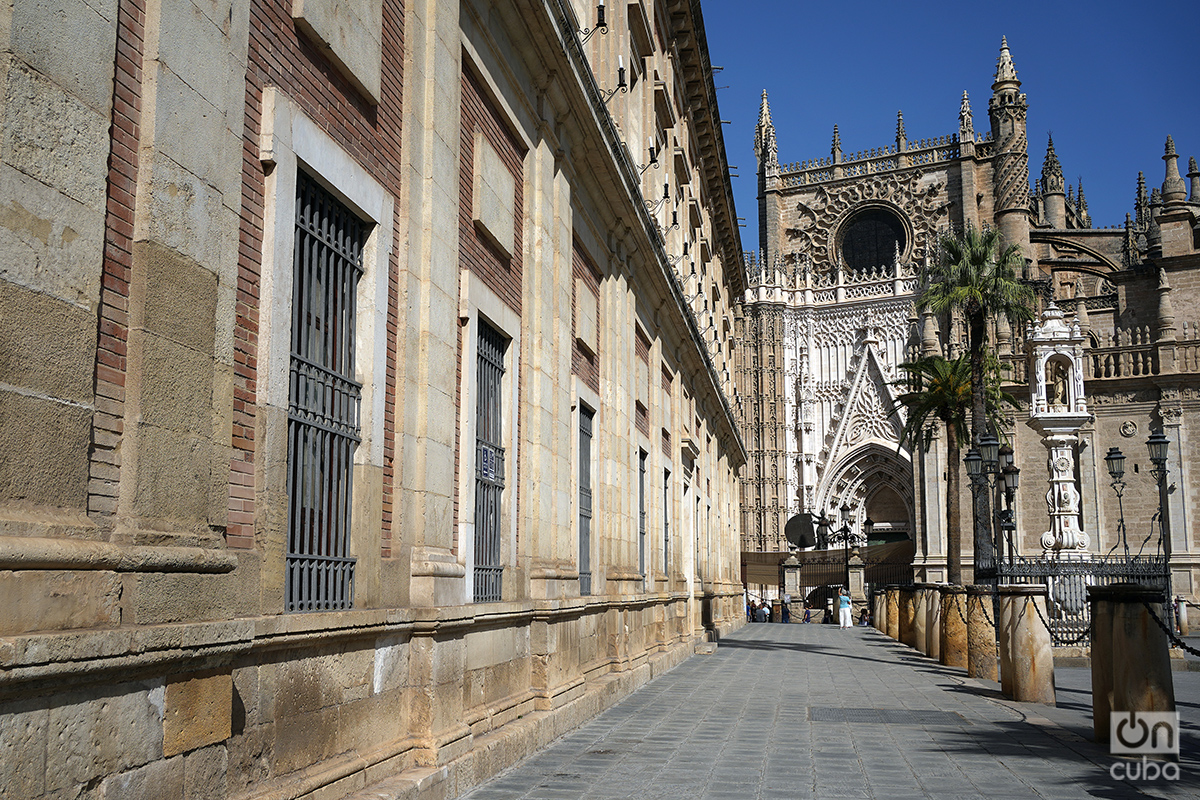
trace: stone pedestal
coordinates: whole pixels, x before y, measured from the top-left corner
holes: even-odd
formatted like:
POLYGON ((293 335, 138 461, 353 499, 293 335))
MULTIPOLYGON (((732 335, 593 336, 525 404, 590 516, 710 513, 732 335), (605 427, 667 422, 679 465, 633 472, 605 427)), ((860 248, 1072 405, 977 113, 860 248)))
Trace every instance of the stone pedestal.
POLYGON ((1150 615, 1147 604, 1162 621, 1164 617, 1161 591, 1137 584, 1114 584, 1088 587, 1088 599, 1092 606, 1093 630, 1092 654, 1093 712, 1095 739, 1100 743, 1109 742, 1111 713, 1136 711, 1170 712, 1176 710, 1167 636, 1150 615))
POLYGON ((916 584, 913 588, 913 604, 914 608, 913 619, 913 647, 923 654, 927 652, 927 641, 926 630, 928 593, 926 584, 916 584))
POLYGON ((940 660, 941 629, 941 611, 942 605, 940 587, 935 584, 928 584, 926 610, 926 654, 932 658, 940 660))
POLYGON ((1000 596, 1000 617, 997 621, 1000 659, 1002 692, 1012 699, 1023 702, 1034 702, 1050 705, 1056 704, 1052 642, 1048 628, 1043 620, 1047 618, 1047 587, 1043 585, 1003 585, 997 588, 1000 596))
POLYGON ((968 676, 990 680, 998 680, 995 622, 993 616, 991 587, 983 586, 966 586, 967 610, 967 640, 968 648, 967 668, 968 676))
POLYGON ((885 591, 886 597, 886 624, 885 633, 890 637, 899 641, 899 602, 900 588, 897 586, 888 586, 885 591))
POLYGON ((915 614, 914 591, 913 587, 909 586, 900 588, 899 597, 899 640, 904 644, 910 647, 915 647, 915 633, 914 626, 915 614))
POLYGON ((953 667, 966 668, 968 663, 968 649, 966 615, 966 592, 965 587, 947 584, 938 588, 941 600, 940 651, 939 661, 944 665, 953 667))

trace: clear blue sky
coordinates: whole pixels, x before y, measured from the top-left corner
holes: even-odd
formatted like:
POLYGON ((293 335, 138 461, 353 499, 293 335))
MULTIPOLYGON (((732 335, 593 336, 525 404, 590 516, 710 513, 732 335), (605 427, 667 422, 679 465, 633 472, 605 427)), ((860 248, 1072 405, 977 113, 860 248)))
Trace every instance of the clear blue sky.
POLYGON ((893 143, 897 110, 903 110, 909 140, 956 133, 961 92, 970 92, 976 131, 988 130, 987 106, 1002 34, 1006 36, 1027 99, 1031 181, 1039 176, 1049 131, 1068 183, 1082 181, 1095 227, 1123 224, 1125 212, 1132 210, 1138 170, 1146 172, 1148 187, 1161 186, 1164 174, 1163 149, 1167 133, 1175 138, 1181 174, 1187 172, 1187 158, 1200 153, 1200 2, 1055 2, 945 3, 748 1, 712 0, 702 5, 712 64, 725 67, 715 78, 719 101, 729 162, 739 167, 733 181, 738 214, 747 219, 741 237, 744 250, 757 250, 757 209, 753 139, 762 89, 767 89, 782 163, 829 156, 833 124, 838 124, 845 153, 893 143))

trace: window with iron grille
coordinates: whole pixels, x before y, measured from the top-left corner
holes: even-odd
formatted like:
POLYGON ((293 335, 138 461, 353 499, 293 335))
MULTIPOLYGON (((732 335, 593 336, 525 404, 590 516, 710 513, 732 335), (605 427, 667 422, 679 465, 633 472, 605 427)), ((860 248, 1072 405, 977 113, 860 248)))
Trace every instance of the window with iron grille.
POLYGON ((473 597, 476 602, 500 601, 501 597, 502 574, 501 547, 501 501, 505 483, 505 451, 502 445, 503 425, 503 407, 502 398, 505 352, 508 344, 505 337, 485 322, 479 319, 477 358, 476 463, 475 496, 475 529, 473 583, 473 597))
POLYGON ((368 226, 315 181, 300 172, 297 181, 288 421, 288 537, 285 578, 286 611, 314 611, 352 608, 355 559, 349 555, 353 456, 360 437, 361 384, 355 381, 354 349, 356 285, 363 272, 363 248, 368 226))
POLYGON ((639 480, 638 487, 639 509, 638 558, 638 571, 644 577, 646 572, 645 555, 646 531, 646 473, 648 453, 639 449, 639 480))
POLYGON ((594 412, 580 405, 579 468, 579 565, 580 595, 591 595, 590 542, 592 511, 591 451, 594 416, 594 412))
POLYGON ((670 537, 670 470, 664 470, 663 495, 663 548, 662 552, 663 560, 663 573, 669 577, 670 573, 669 565, 670 557, 669 541, 670 537))

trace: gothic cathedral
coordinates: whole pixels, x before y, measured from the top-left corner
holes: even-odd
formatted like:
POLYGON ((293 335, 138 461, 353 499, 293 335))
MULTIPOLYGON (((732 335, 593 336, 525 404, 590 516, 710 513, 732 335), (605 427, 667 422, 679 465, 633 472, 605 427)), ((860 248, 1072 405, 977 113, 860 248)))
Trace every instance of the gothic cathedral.
MULTIPOLYGON (((977 130, 969 96, 962 94, 957 132, 930 139, 909 139, 899 114, 894 143, 860 152, 843 152, 836 124, 829 156, 782 164, 765 90, 754 141, 757 166, 760 252, 748 257, 749 280, 736 315, 738 351, 736 402, 749 455, 742 476, 744 562, 782 561, 798 549, 784 537, 788 520, 825 516, 844 528, 870 533, 871 545, 908 542, 918 581, 946 579, 946 444, 944 431, 935 431, 928 449, 901 445, 904 410, 897 405, 899 365, 923 355, 957 356, 967 345, 962 319, 916 312, 923 268, 937 260, 939 235, 969 226, 997 229, 1026 255, 1022 279, 1036 290, 1039 306, 1032 325, 1010 326, 1005 319, 993 320, 988 331, 1003 365, 1006 390, 1021 401, 1002 426, 1022 475, 1016 506, 1016 551, 1039 554, 1050 515, 1046 490, 1054 476, 1043 434, 1028 423, 1031 391, 1026 369, 1038 316, 1058 314, 1083 339, 1082 376, 1090 412, 1074 444, 1079 523, 1090 534, 1072 545, 1101 556, 1115 545, 1120 511, 1102 458, 1109 447, 1121 446, 1137 465, 1123 500, 1132 542, 1138 543, 1161 528, 1172 566, 1174 593, 1194 597, 1200 576, 1200 500, 1189 490, 1200 453, 1188 430, 1200 421, 1200 318, 1176 319, 1173 308, 1200 309, 1200 170, 1189 160, 1190 195, 1167 136, 1164 182, 1147 196, 1145 178, 1139 174, 1135 207, 1123 227, 1093 228, 1082 186, 1067 186, 1052 141, 1048 141, 1040 177, 1030 186, 1026 99, 1006 39, 1001 44, 985 125, 977 130), (1166 487, 1160 492, 1150 477, 1144 440, 1155 431, 1170 439, 1166 487)), ((971 568, 971 534, 964 532, 964 567, 971 568)))

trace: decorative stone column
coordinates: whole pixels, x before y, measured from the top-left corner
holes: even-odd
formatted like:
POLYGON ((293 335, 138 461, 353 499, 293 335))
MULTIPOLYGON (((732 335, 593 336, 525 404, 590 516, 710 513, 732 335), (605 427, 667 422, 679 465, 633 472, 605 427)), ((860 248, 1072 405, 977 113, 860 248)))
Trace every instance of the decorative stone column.
POLYGON ((947 584, 939 587, 941 603, 940 650, 940 663, 947 666, 965 668, 968 664, 968 648, 966 614, 966 591, 964 587, 947 584))
POLYGON ((915 612, 914 588, 910 586, 900 588, 899 597, 899 640, 904 644, 915 649, 915 632, 914 628, 915 612))
POLYGON ((913 647, 923 654, 927 653, 927 643, 926 626, 927 610, 926 606, 928 594, 927 589, 927 584, 915 584, 913 588, 913 647))
POLYGON ((992 598, 991 587, 973 585, 966 587, 967 623, 967 671, 969 677, 980 678, 996 681, 998 677, 995 621, 992 616, 992 598))
POLYGON ((942 605, 940 587, 935 584, 929 584, 927 590, 926 613, 926 648, 925 653, 932 658, 940 659, 942 605))
POLYGON ((1007 697, 1022 702, 1034 702, 1050 705, 1056 705, 1054 677, 1053 649, 1049 630, 1046 626, 1047 587, 1043 585, 1001 585, 998 589, 1000 597, 1000 618, 997 622, 1000 644, 1001 681, 1002 691, 1007 697))
POLYGON ((1170 712, 1176 709, 1167 635, 1150 616, 1151 610, 1161 620, 1165 619, 1161 590, 1137 584, 1118 584, 1088 587, 1088 599, 1092 606, 1093 627, 1092 662, 1094 732, 1097 743, 1109 742, 1111 713, 1134 712, 1170 712))
POLYGON ((1029 425, 1041 435, 1048 452, 1049 486, 1046 498, 1051 525, 1040 540, 1047 557, 1089 558, 1090 537, 1080 526, 1080 492, 1076 480, 1075 452, 1080 428, 1091 420, 1084 394, 1083 369, 1083 345, 1085 340, 1077 321, 1066 322, 1062 311, 1051 302, 1026 342, 1029 370, 1031 404, 1029 425))
POLYGON ((887 586, 885 591, 886 595, 886 627, 884 631, 888 636, 895 640, 899 640, 899 606, 900 586, 887 586))

